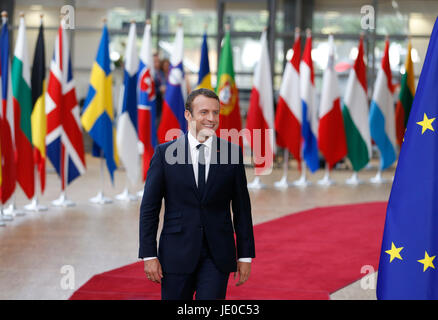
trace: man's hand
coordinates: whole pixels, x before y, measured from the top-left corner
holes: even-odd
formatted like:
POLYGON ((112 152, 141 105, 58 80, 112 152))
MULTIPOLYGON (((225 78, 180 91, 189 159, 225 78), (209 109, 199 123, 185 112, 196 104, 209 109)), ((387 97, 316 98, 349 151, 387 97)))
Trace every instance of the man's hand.
POLYGON ((237 264, 237 272, 234 273, 234 278, 235 280, 238 273, 239 275, 239 279, 237 283, 236 282, 236 286, 240 286, 241 285, 247 281, 250 275, 251 269, 251 263, 238 261, 237 264))
POLYGON ((161 265, 157 257, 154 259, 144 261, 144 270, 146 274, 148 279, 152 281, 157 283, 161 283, 161 280, 163 277, 161 265))

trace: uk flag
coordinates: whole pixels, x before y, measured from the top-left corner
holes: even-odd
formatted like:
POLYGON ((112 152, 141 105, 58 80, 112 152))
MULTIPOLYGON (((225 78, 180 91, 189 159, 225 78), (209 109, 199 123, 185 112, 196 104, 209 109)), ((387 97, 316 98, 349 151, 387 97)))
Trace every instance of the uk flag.
POLYGON ((50 73, 48 83, 46 99, 47 131, 46 139, 47 155, 60 177, 61 181, 62 190, 76 178, 84 173, 86 168, 82 132, 80 128, 80 111, 76 96, 69 50, 69 43, 64 29, 61 23, 55 43, 54 52, 50 67, 50 73))

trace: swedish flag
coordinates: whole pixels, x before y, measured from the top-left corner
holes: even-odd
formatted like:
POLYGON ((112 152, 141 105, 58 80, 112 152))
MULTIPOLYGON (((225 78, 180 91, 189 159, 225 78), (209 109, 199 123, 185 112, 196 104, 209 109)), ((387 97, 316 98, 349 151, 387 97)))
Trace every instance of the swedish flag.
POLYGON ((438 244, 438 199, 437 195, 438 185, 437 173, 438 167, 438 121, 434 121, 438 118, 438 18, 434 26, 409 118, 401 150, 388 205, 380 258, 377 289, 377 299, 438 299, 438 244))
POLYGON ((206 32, 205 32, 203 37, 203 41, 201 51, 201 56, 200 67, 198 75, 198 83, 196 89, 203 88, 209 89, 213 91, 214 91, 211 84, 211 77, 209 65, 208 53, 207 36, 206 32))
POLYGON ((94 142, 94 149, 100 148, 106 160, 107 167, 109 171, 112 181, 114 181, 114 173, 119 163, 117 152, 115 127, 113 125, 114 117, 112 97, 112 78, 110 66, 109 49, 109 43, 108 30, 106 25, 104 25, 101 39, 95 63, 93 65, 91 73, 89 89, 81 119, 82 124, 85 129, 90 135, 94 142))

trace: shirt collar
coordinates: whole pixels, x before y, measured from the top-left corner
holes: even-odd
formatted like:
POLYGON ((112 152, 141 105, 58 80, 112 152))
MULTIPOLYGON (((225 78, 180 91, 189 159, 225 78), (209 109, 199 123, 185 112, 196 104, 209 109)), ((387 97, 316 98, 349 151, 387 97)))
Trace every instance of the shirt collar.
MULTIPOLYGON (((192 149, 196 148, 197 145, 201 143, 193 136, 193 135, 189 130, 188 134, 188 138, 190 149, 192 149)), ((208 137, 206 141, 203 142, 204 145, 209 149, 211 149, 212 145, 212 137, 208 137)))

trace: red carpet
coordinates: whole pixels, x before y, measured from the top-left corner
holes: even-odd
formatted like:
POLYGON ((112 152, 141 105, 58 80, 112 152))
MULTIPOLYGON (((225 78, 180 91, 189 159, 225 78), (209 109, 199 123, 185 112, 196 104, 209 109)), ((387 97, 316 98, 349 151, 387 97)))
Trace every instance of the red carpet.
MULTIPOLYGON (((387 202, 378 202, 350 205, 318 208, 290 215, 255 226, 256 257, 253 261, 251 278, 243 286, 237 287, 231 275, 226 299, 235 300, 241 299, 280 300, 288 300, 329 299, 330 294, 356 281, 365 275, 360 273, 362 266, 371 264, 377 272, 387 202)), ((143 269, 143 262, 140 261, 93 277, 73 294, 70 299, 77 300, 97 299, 101 300, 114 299, 120 300, 149 299, 160 299, 160 285, 147 281, 143 269)))

